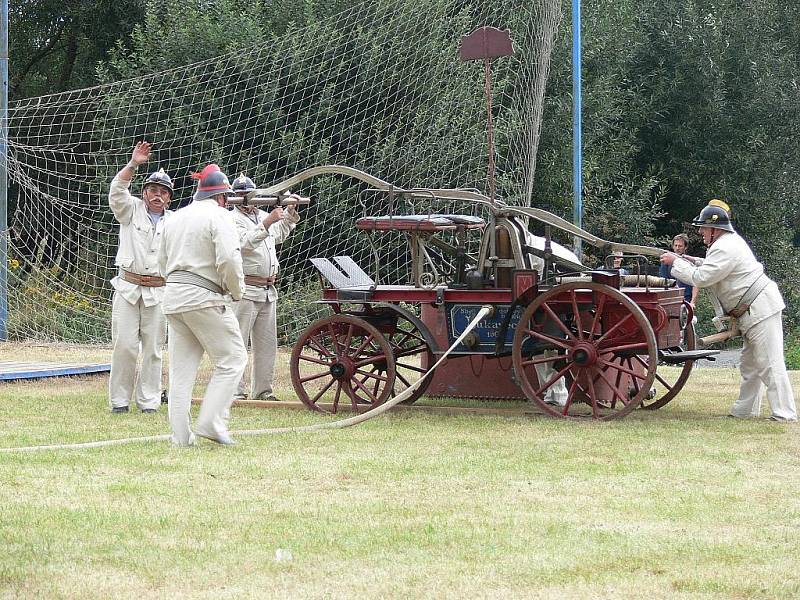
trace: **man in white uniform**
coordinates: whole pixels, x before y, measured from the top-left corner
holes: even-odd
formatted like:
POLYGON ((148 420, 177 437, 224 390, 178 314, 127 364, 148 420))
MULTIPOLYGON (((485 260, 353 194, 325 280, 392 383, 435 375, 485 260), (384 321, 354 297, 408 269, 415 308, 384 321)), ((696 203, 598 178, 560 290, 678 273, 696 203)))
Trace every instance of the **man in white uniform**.
POLYGON ((193 445, 195 440, 194 434, 225 445, 234 443, 228 432, 227 415, 237 385, 246 367, 247 355, 228 296, 240 301, 245 287, 239 243, 232 214, 224 208, 226 195, 232 192, 228 179, 217 165, 212 164, 194 176, 200 180, 191 204, 175 213, 164 231, 160 259, 162 271, 167 275, 163 307, 169 323, 169 418, 172 430, 172 444, 180 446, 193 445), (205 351, 213 361, 213 371, 198 415, 194 433, 191 429, 190 413, 192 392, 198 367, 205 351))
MULTIPOLYGON (((556 407, 565 407, 568 399, 568 392, 564 378, 560 377, 546 391, 543 399, 546 404, 556 407)), ((538 363, 534 365, 539 385, 543 385, 551 379, 557 372, 552 362, 538 363)), ((580 259, 571 251, 555 242, 551 242, 551 248, 554 253, 575 263, 580 264, 580 259)), ((531 247, 545 250, 545 239, 539 236, 535 236, 532 232, 526 230, 526 244, 531 247)), ((536 269, 540 278, 544 275, 545 260, 532 253, 528 256, 532 268, 536 269)), ((543 356, 554 356, 558 354, 558 350, 545 350, 543 356)))
POLYGON ((164 225, 172 211, 166 210, 173 196, 173 185, 169 176, 162 170, 152 173, 144 183, 141 199, 132 195, 129 189, 137 168, 150 159, 151 144, 138 141, 127 165, 120 170, 110 184, 109 205, 119 225, 119 246, 115 262, 120 272, 110 281, 114 289, 112 312, 112 337, 113 349, 109 388, 109 402, 113 413, 127 413, 132 396, 142 413, 155 413, 160 404, 162 365, 162 351, 167 323, 160 307, 164 291, 164 280, 159 270, 158 253, 164 225), (143 361, 135 389, 137 362, 140 354, 143 361))
MULTIPOLYGON (((296 226, 299 216, 294 206, 288 206, 285 211, 279 206, 267 213, 254 206, 240 205, 233 209, 241 249, 246 287, 242 300, 233 305, 245 346, 250 342, 252 348, 251 399, 277 400, 273 393, 273 383, 274 369, 277 352, 277 316, 276 305, 278 296, 275 283, 279 268, 275 245, 282 243, 296 226)), ((235 193, 242 194, 256 189, 255 183, 243 174, 233 181, 232 187, 235 193)), ((247 398, 244 377, 239 383, 235 399, 247 398)))
POLYGON ((736 319, 744 340, 740 368, 742 379, 739 396, 731 408, 730 416, 743 418, 760 414, 762 387, 766 386, 767 396, 772 412, 771 419, 778 421, 796 421, 797 415, 793 393, 785 365, 783 347, 782 310, 785 306, 777 285, 764 274, 764 270, 743 238, 736 233, 730 222, 729 207, 719 200, 711 200, 692 224, 698 228, 708 249, 704 260, 668 252, 661 256, 661 263, 672 267, 671 274, 686 284, 709 290, 715 300, 717 316, 729 316, 736 319))

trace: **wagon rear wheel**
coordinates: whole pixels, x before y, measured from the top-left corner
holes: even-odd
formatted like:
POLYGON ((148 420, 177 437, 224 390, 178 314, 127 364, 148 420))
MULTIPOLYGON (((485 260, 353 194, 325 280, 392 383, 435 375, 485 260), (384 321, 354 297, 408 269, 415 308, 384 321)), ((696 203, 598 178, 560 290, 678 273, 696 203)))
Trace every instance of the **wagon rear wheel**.
MULTIPOLYGON (((678 395, 690 376, 694 361, 686 361, 678 365, 672 365, 660 362, 657 366, 654 381, 647 394, 645 394, 638 408, 648 410, 654 410, 663 407, 678 395)), ((615 364, 622 368, 643 372, 647 371, 649 366, 649 357, 641 354, 623 354, 608 361, 615 364)), ((690 322, 685 330, 683 350, 694 350, 696 346, 696 340, 693 326, 690 322)))
POLYGON ((312 410, 336 413, 342 402, 349 403, 354 411, 359 412, 373 408, 385 402, 392 393, 396 371, 393 348, 386 339, 374 326, 359 318, 344 314, 338 314, 313 322, 295 343, 290 360, 290 370, 295 391, 303 403, 312 410), (330 410, 322 405, 324 399, 331 402, 330 410))
POLYGON ((638 406, 651 390, 657 367, 657 348, 655 334, 643 311, 626 296, 614 288, 593 282, 574 282, 558 286, 537 297, 524 311, 516 328, 512 349, 515 375, 527 397, 547 414, 570 418, 587 417, 604 420, 622 417, 638 406), (630 368, 624 358, 645 357, 645 368, 630 368), (547 371, 540 382, 536 369, 547 371))

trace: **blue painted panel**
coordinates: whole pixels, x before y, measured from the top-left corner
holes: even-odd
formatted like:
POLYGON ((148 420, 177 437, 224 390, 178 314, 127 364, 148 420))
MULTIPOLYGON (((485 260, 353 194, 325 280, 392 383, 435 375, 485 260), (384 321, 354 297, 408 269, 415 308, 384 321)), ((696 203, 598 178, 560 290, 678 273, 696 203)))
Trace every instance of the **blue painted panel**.
MULTIPOLYGON (((477 347, 470 348, 461 344, 455 348, 455 352, 481 353, 494 352, 496 340, 503 321, 510 307, 510 304, 502 305, 495 305, 495 311, 492 317, 483 319, 473 331, 478 337, 479 343, 477 347)), ((447 303, 446 307, 448 322, 448 331, 449 345, 453 344, 480 310, 483 304, 463 304, 447 303)), ((510 350, 513 340, 515 329, 525 307, 517 306, 515 310, 505 337, 505 349, 510 350)))
POLYGON ((110 364, 99 364, 95 365, 60 367, 53 365, 49 365, 46 367, 31 365, 21 370, 0 373, 0 381, 11 381, 16 380, 66 376, 95 373, 110 372, 110 364))

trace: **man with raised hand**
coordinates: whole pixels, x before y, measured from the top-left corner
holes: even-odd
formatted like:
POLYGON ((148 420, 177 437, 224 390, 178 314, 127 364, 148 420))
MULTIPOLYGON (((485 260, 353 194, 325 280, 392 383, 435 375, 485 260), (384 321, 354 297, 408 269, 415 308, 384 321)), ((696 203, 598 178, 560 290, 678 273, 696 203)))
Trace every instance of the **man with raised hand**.
POLYGON ((699 231, 707 248, 706 257, 702 259, 667 252, 661 256, 661 263, 672 267, 671 272, 674 277, 686 284, 708 289, 711 293, 718 317, 727 316, 736 320, 744 340, 740 365, 742 380, 739 394, 730 411, 730 416, 739 418, 756 417, 760 414, 762 388, 766 386, 767 396, 771 409, 771 419, 777 421, 797 421, 797 414, 793 393, 784 361, 782 319, 782 311, 785 305, 777 285, 765 275, 763 265, 758 262, 748 244, 734 229, 731 223, 729 205, 713 198, 692 222, 699 231))
MULTIPOLYGON (((276 245, 282 243, 296 226, 300 218, 294 206, 288 206, 285 211, 278 205, 268 213, 250 205, 238 205, 233 210, 240 242, 246 286, 243 299, 233 305, 245 346, 250 342, 252 348, 251 399, 277 400, 273 392, 274 369, 277 352, 277 312, 276 307, 278 295, 275 284, 279 268, 276 245)), ((231 184, 235 194, 244 194, 256 189, 254 181, 242 174, 231 184)), ((239 383, 235 399, 243 399, 247 397, 244 377, 239 383)))
POLYGON ((232 192, 228 179, 216 164, 211 164, 192 176, 200 180, 191 204, 175 213, 164 232, 160 258, 161 267, 166 276, 166 287, 163 308, 169 323, 169 418, 172 431, 172 443, 177 446, 194 445, 196 435, 224 445, 234 444, 228 430, 227 418, 233 395, 246 367, 247 355, 229 299, 241 300, 244 288, 244 279, 238 237, 232 214, 224 208, 226 195, 232 192), (197 369, 204 353, 208 354, 213 363, 213 371, 198 415, 194 433, 191 428, 190 410, 197 369))
POLYGON ((162 366, 162 350, 166 329, 166 321, 161 309, 165 283, 158 264, 158 251, 165 223, 172 211, 167 210, 173 194, 173 185, 170 177, 161 169, 149 175, 144 183, 140 199, 130 193, 131 182, 138 168, 150 159, 151 144, 142 140, 135 145, 130 160, 116 175, 111 182, 109 194, 109 205, 119 225, 119 244, 115 264, 120 269, 111 282, 114 290, 112 309, 112 340, 113 348, 109 388, 109 402, 112 413, 128 413, 132 396, 142 413, 155 413, 160 405, 162 366), (136 386, 136 366, 141 353, 141 368, 136 386))

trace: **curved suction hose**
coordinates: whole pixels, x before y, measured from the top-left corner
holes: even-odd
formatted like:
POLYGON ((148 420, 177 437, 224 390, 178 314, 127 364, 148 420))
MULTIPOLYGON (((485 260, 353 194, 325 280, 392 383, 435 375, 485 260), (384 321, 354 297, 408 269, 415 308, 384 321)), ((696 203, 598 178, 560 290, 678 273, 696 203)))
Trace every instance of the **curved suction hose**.
MULTIPOLYGON (((337 421, 304 426, 271 428, 237 431, 231 432, 238 436, 251 436, 290 433, 299 433, 335 429, 341 429, 359 424, 382 414, 411 396, 425 378, 423 377, 401 393, 382 404, 364 413, 337 421)), ((0 453, 23 452, 34 452, 52 450, 79 450, 128 444, 161 441, 169 441, 171 436, 167 434, 161 435, 77 443, 33 446, 10 448, 0 448, 0 453)), ((435 370, 478 324, 482 319, 494 312, 494 306, 484 305, 462 333, 431 368, 429 373, 435 370)))

